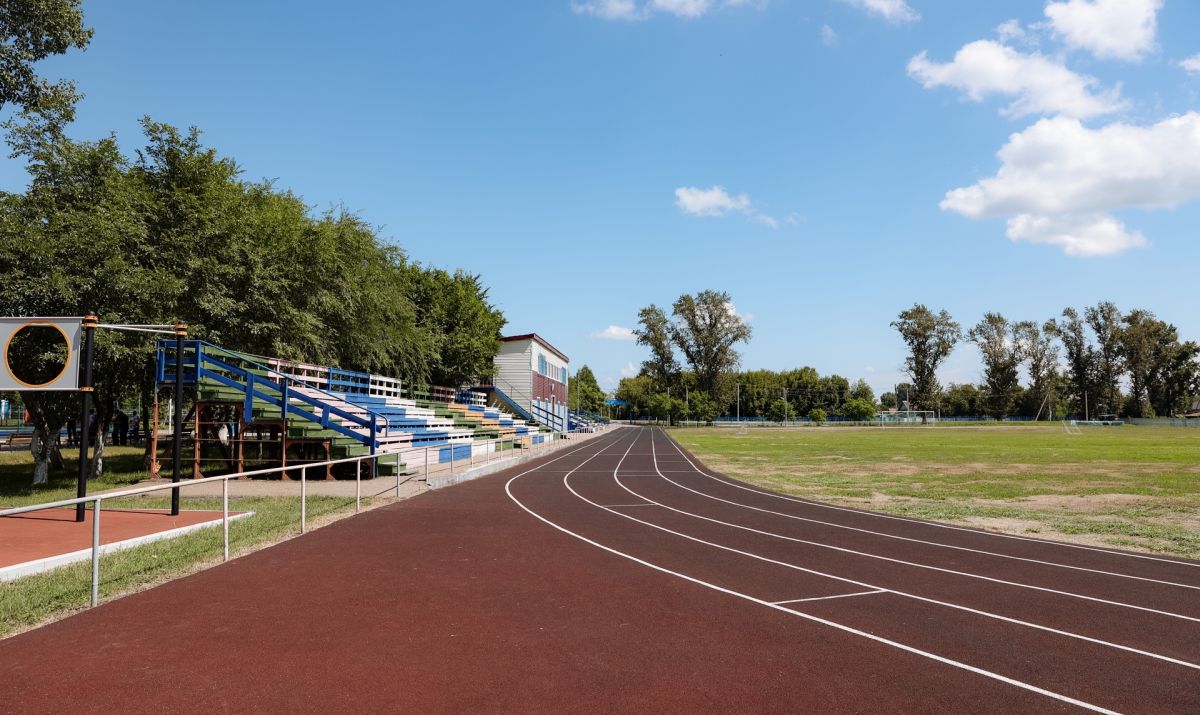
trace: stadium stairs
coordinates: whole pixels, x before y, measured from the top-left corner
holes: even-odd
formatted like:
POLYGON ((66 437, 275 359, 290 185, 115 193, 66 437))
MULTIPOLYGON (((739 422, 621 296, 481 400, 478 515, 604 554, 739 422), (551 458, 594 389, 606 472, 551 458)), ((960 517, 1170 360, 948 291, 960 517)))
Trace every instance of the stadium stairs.
MULTIPOLYGON (((481 393, 437 387, 403 397, 400 379, 240 353, 199 340, 185 341, 182 384, 195 392, 196 407, 188 419, 192 434, 189 455, 195 477, 275 466, 295 467, 287 475, 295 479, 304 464, 364 455, 397 453, 404 462, 384 456, 377 460, 377 470, 363 462, 363 477, 394 475, 397 469, 418 472, 426 465, 483 458, 493 451, 526 448, 549 439, 545 432, 498 409, 487 407, 481 393), (500 444, 489 441, 499 438, 510 441, 500 444)), ((160 341, 157 351, 157 381, 160 386, 173 386, 175 375, 175 347, 172 341, 160 341)), ((349 462, 310 477, 354 477, 355 465, 349 462)))

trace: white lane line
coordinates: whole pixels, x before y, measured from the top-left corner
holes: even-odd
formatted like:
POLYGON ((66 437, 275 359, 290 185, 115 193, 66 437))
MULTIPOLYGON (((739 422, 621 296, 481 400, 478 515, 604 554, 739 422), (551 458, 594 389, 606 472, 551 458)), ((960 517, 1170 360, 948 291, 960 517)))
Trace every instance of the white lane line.
MULTIPOLYGON (((1103 646, 1163 661, 1200 671, 1200 664, 1190 662, 1125 645, 1099 639, 953 603, 885 587, 816 570, 708 541, 680 532, 620 512, 612 511, 619 516, 685 539, 764 562, 870 589, 886 590, 900 596, 977 615, 1103 646)), ((604 508, 579 494, 570 486, 568 474, 564 479, 565 487, 581 499, 597 507, 604 508)), ((632 493, 620 480, 616 470, 613 474, 616 483, 632 493)), ((663 508, 673 509, 660 503, 663 508)))
POLYGON ((1128 552, 1008 534, 990 532, 947 524, 850 508, 788 496, 740 484, 729 478, 722 478, 703 471, 684 453, 676 442, 664 432, 669 442, 692 467, 693 471, 720 483, 757 494, 809 506, 851 513, 857 515, 898 521, 925 526, 965 532, 977 535, 1018 540, 1049 546, 1091 551, 1110 555, 1147 560, 1188 567, 1200 567, 1200 562, 1181 561, 1128 552))
MULTIPOLYGON (((1012 555, 892 534, 770 510, 715 496, 689 487, 673 480, 661 470, 658 474, 662 479, 679 488, 706 498, 741 508, 791 519, 898 540, 979 554, 994 557, 1115 577, 1155 583, 1175 587, 1200 590, 1200 586, 1126 574, 1012 555)), ((698 469, 694 471, 706 477, 698 469)))
POLYGON ((885 589, 879 589, 866 591, 828 596, 804 598, 772 602, 775 605, 780 605, 800 603, 844 598, 885 593, 890 593, 885 589))
POLYGON ((523 472, 506 481, 505 490, 510 499, 527 513, 555 529, 595 547, 652 569, 710 589, 842 631, 988 678, 1095 712, 1116 715, 1114 711, 1051 691, 958 661, 951 659, 822 618, 773 603, 674 571, 599 543, 560 525, 535 512, 515 497, 511 488, 515 481, 529 472, 523 472))
POLYGON ((624 508, 635 507, 652 506, 656 505, 649 502, 644 503, 630 504, 622 504, 604 505, 608 508, 624 508))

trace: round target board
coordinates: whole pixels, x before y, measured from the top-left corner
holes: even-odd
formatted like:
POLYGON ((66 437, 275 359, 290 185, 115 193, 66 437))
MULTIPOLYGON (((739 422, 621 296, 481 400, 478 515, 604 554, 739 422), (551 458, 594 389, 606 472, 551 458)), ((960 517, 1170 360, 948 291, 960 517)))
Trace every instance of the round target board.
POLYGON ((3 368, 0 372, 0 390, 39 391, 70 391, 79 389, 79 358, 82 339, 82 318, 40 318, 0 317, 0 360, 3 368))

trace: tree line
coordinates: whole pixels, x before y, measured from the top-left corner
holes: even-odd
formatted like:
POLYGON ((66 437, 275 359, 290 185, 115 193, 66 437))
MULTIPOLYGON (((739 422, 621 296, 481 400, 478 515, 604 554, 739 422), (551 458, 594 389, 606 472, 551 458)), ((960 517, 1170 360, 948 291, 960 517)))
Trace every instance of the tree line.
MULTIPOLYGON (((397 376, 412 384, 460 385, 490 375, 504 319, 477 275, 422 265, 345 207, 317 213, 298 196, 270 181, 247 181, 235 160, 204 144, 199 129, 184 130, 144 117, 144 144, 131 154, 124 152, 113 134, 93 142, 68 137, 78 96, 70 83, 49 84, 34 75, 21 74, 31 55, 19 53, 0 69, 0 100, 19 110, 4 124, 12 159, 23 160, 31 181, 23 193, 0 192, 0 314, 18 316, 98 314, 104 323, 151 324, 189 323, 190 335, 237 351, 397 376)), ((153 398, 152 335, 101 329, 95 338, 96 414, 101 437, 119 406, 136 405, 147 425, 153 398)), ((82 47, 89 36, 74 0, 48 0, 24 13, 0 19, 0 32, 61 53, 71 44, 82 47)), ((78 411, 75 395, 26 392, 21 397, 33 420, 38 443, 36 479, 44 480, 49 461, 60 461, 54 436, 78 411)), ((92 466, 93 475, 103 470, 102 436, 92 466)), ((0 59, 16 51, 17 43, 0 46, 0 59)), ((33 354, 30 361, 55 359, 53 354, 33 354)))
POLYGON ((1123 417, 1168 417, 1187 412, 1200 392, 1200 344, 1180 339, 1177 328, 1142 308, 1123 313, 1114 303, 1103 301, 1079 311, 1069 306, 1057 317, 1044 321, 1011 321, 1000 313, 990 312, 966 331, 944 309, 936 313, 920 303, 900 313, 892 324, 910 350, 904 366, 911 383, 903 385, 896 395, 884 395, 884 402, 949 415, 963 413, 1004 419, 1013 415, 1054 418, 1112 415, 1123 417), (982 385, 953 385, 943 390, 935 371, 964 339, 978 346, 983 360, 982 385))

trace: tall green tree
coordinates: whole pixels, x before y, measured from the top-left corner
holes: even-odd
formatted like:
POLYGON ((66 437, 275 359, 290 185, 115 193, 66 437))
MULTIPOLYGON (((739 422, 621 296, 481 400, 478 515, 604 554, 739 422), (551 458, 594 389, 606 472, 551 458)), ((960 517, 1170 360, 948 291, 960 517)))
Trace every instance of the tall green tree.
POLYGON ((1105 301, 1085 309, 1085 319, 1094 336, 1096 348, 1094 353, 1095 379, 1097 391, 1097 410, 1102 413, 1117 413, 1121 411, 1122 403, 1119 381, 1125 369, 1121 346, 1122 314, 1113 303, 1105 301))
POLYGON ((94 32, 84 26, 80 0, 0 0, 0 110, 7 105, 17 105, 27 109, 54 103, 73 103, 74 87, 68 82, 53 83, 39 76, 36 66, 40 61, 52 56, 64 54, 72 48, 85 50, 94 32))
POLYGON ((1057 400, 1056 387, 1058 383, 1058 351, 1054 339, 1053 325, 1052 321, 1041 326, 1035 321, 1021 321, 1013 325, 1014 336, 1029 375, 1031 399, 1037 402, 1034 411, 1028 416, 1038 416, 1041 412, 1053 419, 1057 400))
POLYGON ((734 310, 728 293, 710 290, 705 290, 694 296, 685 294, 679 297, 673 305, 674 321, 669 324, 669 334, 684 356, 695 375, 698 389, 713 395, 719 402, 725 402, 733 386, 721 378, 736 370, 740 362, 740 356, 735 348, 736 344, 750 341, 752 330, 734 310))
POLYGON ((597 413, 604 407, 604 394, 599 385, 592 370, 586 365, 582 365, 571 379, 569 387, 569 401, 573 409, 597 413))
POLYGON ((1074 308, 1067 307, 1063 311, 1060 319, 1049 321, 1046 325, 1047 330, 1062 342, 1068 367, 1068 379, 1071 389, 1075 413, 1081 415, 1090 414, 1093 406, 1089 395, 1095 395, 1096 356, 1094 350, 1089 343, 1084 322, 1074 308))
POLYGON ((1004 316, 998 313, 988 312, 981 321, 969 330, 967 337, 977 345, 983 356, 985 381, 988 393, 988 414, 996 419, 1004 421, 1012 412, 1020 385, 1018 369, 1022 358, 1018 335, 1004 316))
POLYGON ((891 324, 900 334, 910 352, 905 362, 905 369, 913 384, 913 400, 916 404, 916 409, 928 410, 935 409, 940 388, 936 374, 937 368, 949 355, 962 337, 961 327, 945 310, 935 313, 922 304, 916 304, 911 308, 901 312, 891 324))
POLYGON ((650 357, 642 363, 641 373, 650 377, 654 382, 657 389, 664 392, 676 384, 680 371, 679 365, 675 355, 670 326, 670 321, 664 311, 656 305, 652 304, 639 311, 639 327, 633 330, 638 343, 650 349, 650 357))

